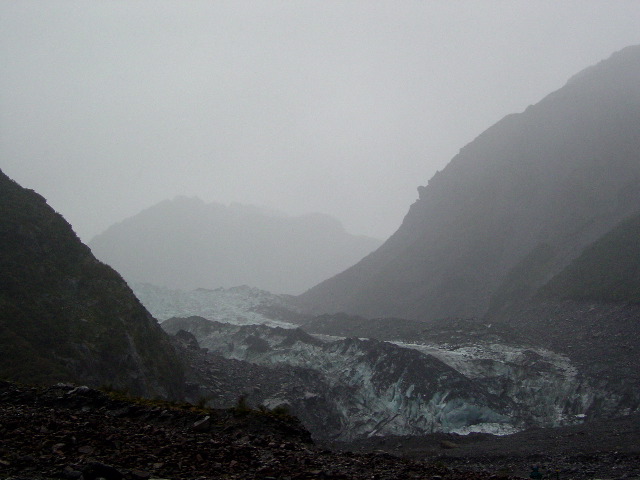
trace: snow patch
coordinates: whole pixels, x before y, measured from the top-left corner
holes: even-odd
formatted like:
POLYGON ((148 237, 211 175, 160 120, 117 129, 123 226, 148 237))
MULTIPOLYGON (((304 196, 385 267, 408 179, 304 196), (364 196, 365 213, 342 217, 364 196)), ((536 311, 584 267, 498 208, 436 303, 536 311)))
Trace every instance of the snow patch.
POLYGON ((237 325, 266 325, 271 327, 296 328, 295 324, 270 318, 258 311, 260 307, 283 307, 285 303, 280 296, 259 289, 246 286, 235 287, 226 289, 220 288, 214 290, 202 289, 187 291, 166 288, 144 283, 131 283, 130 285, 135 294, 151 314, 161 322, 173 317, 180 317, 199 316, 210 320, 237 325))

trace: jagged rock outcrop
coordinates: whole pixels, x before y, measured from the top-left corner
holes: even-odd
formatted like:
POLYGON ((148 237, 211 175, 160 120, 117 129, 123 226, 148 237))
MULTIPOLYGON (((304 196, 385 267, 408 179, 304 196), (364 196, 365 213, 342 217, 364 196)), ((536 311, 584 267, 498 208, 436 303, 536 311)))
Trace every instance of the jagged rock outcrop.
POLYGON ((380 248, 346 271, 318 285, 299 297, 302 304, 317 313, 346 312, 372 317, 391 316, 423 320, 447 317, 476 317, 484 315, 490 308, 499 309, 512 298, 526 299, 565 267, 587 246, 640 208, 640 46, 631 46, 575 76, 563 87, 521 113, 507 116, 462 149, 445 168, 419 189, 420 197, 411 207, 400 229, 380 248), (510 280, 522 270, 529 272, 529 277, 515 287, 510 280))
MULTIPOLYGON (((299 416, 316 437, 346 440, 368 436, 391 435, 419 435, 436 431, 511 431, 526 424, 532 417, 506 395, 504 389, 494 388, 477 381, 467 372, 461 372, 433 354, 374 340, 347 339, 323 341, 297 329, 272 328, 261 325, 240 326, 213 322, 197 317, 175 318, 163 322, 162 327, 173 335, 185 330, 197 337, 199 345, 220 356, 245 363, 246 369, 271 367, 274 379, 287 369, 297 370, 299 376, 305 369, 308 380, 304 390, 281 389, 275 393, 264 378, 260 391, 251 395, 253 401, 272 407, 287 403, 295 415, 299 416), (309 413, 319 408, 323 410, 326 418, 310 418, 309 413)), ((550 378, 566 384, 567 377, 550 371, 550 378)), ((523 376, 537 368, 521 368, 523 376)), ((478 359, 489 371, 494 365, 486 366, 488 360, 478 359)))
POLYGON ((117 272, 95 259, 88 247, 82 244, 66 221, 47 204, 44 198, 32 191, 23 188, 0 172, 0 352, 0 377, 25 382, 50 383, 60 381, 76 381, 95 386, 108 385, 142 395, 176 398, 182 396, 183 380, 182 368, 167 336, 140 303, 117 272))
POLYGON ((626 415, 640 410, 640 394, 636 387, 640 379, 640 346, 636 340, 640 334, 640 306, 632 304, 539 297, 500 317, 477 319, 441 319, 429 323, 396 319, 369 319, 341 314, 319 316, 301 326, 306 331, 324 335, 370 336, 433 355, 493 394, 510 398, 516 406, 511 418, 526 419, 527 424, 545 427, 626 415))
POLYGON ((206 204, 197 198, 178 197, 170 201, 164 201, 111 227, 90 241, 89 245, 97 257, 117 269, 127 281, 152 283, 175 289, 215 288, 247 285, 278 293, 297 294, 355 263, 380 245, 380 241, 367 237, 348 234, 337 220, 325 215, 313 214, 291 217, 254 207, 233 204, 229 206, 213 203, 206 204))
POLYGON ((201 404, 215 408, 228 408, 241 402, 251 408, 277 409, 293 413, 311 430, 316 439, 337 436, 341 430, 340 415, 331 396, 331 391, 322 375, 309 367, 297 367, 284 364, 264 366, 232 358, 226 358, 215 352, 209 352, 207 348, 201 348, 195 336, 189 332, 178 330, 174 336, 174 341, 184 362, 188 366, 187 373, 186 399, 195 404, 201 404))

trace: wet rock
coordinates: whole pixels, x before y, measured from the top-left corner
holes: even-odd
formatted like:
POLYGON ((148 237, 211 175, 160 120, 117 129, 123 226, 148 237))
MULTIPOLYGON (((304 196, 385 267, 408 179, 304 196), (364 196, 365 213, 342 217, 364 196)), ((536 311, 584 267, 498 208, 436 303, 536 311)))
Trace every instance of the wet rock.
POLYGON ((192 428, 193 431, 198 432, 205 432, 209 431, 211 427, 211 423, 210 418, 209 416, 205 416, 205 417, 193 423, 192 428))
POLYGON ((98 462, 93 462, 83 469, 82 474, 84 480, 96 480, 102 478, 106 480, 121 480, 125 477, 119 470, 112 466, 98 462))
POLYGON ((64 454, 62 450, 66 445, 67 444, 61 443, 57 443, 51 447, 51 451, 56 454, 62 455, 64 454))
POLYGON ((140 470, 133 470, 130 472, 130 476, 132 480, 147 480, 151 477, 151 473, 146 471, 140 470))
POLYGON ((70 480, 74 480, 78 479, 82 476, 82 472, 78 470, 71 466, 66 466, 62 472, 62 477, 70 480))
POLYGON ((92 392, 93 390, 87 386, 83 385, 84 386, 79 386, 74 388, 68 392, 67 391, 67 395, 72 395, 76 394, 81 395, 86 395, 92 392))

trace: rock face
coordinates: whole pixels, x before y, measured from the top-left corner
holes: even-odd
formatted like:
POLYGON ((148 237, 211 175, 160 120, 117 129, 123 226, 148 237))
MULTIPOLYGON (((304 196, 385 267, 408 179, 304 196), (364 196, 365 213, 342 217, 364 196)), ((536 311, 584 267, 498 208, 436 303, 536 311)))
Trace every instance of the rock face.
POLYGON ((570 264, 540 289, 535 299, 569 299, 589 302, 622 303, 640 304, 640 213, 626 220, 589 246, 570 264))
POLYGON ((537 344, 558 352, 563 352, 596 389, 609 393, 589 401, 589 407, 585 412, 589 418, 601 416, 609 417, 625 415, 640 411, 640 392, 637 387, 640 380, 640 346, 638 339, 640 332, 640 305, 635 304, 571 300, 540 300, 531 302, 497 321, 507 323, 537 344))
POLYGON ((316 313, 347 312, 372 317, 392 316, 423 320, 447 317, 480 317, 491 309, 500 310, 513 298, 526 299, 569 264, 587 246, 640 209, 640 46, 632 46, 574 76, 565 86, 519 114, 507 116, 462 149, 444 170, 436 174, 425 187, 419 187, 419 200, 412 205, 399 230, 377 250, 349 269, 311 289, 300 297, 301 303, 316 313), (513 284, 512 277, 523 279, 522 271, 529 272, 523 282, 513 284))
MULTIPOLYGON (((171 292, 149 285, 138 286, 149 306, 160 312, 174 312, 186 318, 169 318, 161 325, 183 345, 184 363, 189 365, 187 398, 194 403, 206 398, 207 405, 225 408, 244 396, 251 405, 287 406, 317 438, 349 440, 382 435, 419 435, 434 431, 503 433, 532 426, 547 427, 573 424, 637 412, 640 407, 640 396, 636 388, 640 361, 636 338, 640 331, 638 305, 602 302, 595 298, 576 300, 566 298, 564 274, 556 276, 541 292, 551 291, 555 296, 539 293, 516 311, 503 310, 489 319, 442 319, 429 322, 391 318, 368 319, 344 314, 324 315, 308 318, 288 309, 287 298, 248 288, 210 291, 171 292), (213 322, 201 317, 185 317, 191 314, 211 315, 213 322)), ((575 272, 574 264, 610 265, 603 253, 584 255, 568 266, 567 272, 575 272)), ((619 241, 605 236, 604 242, 615 246, 608 253, 620 252, 619 241)), ((622 226, 623 238, 635 230, 622 226)), ((631 252, 623 267, 633 264, 631 252)), ((572 273, 571 286, 580 284, 572 273)), ((589 272, 583 279, 596 278, 589 272)), ((602 252, 596 243, 594 252, 602 252)), ((613 273, 611 264, 605 272, 613 273)))
MULTIPOLYGON (((239 373, 230 376, 225 388, 230 390, 242 383, 248 399, 254 405, 262 404, 271 408, 285 404, 303 421, 315 438, 349 440, 388 435, 422 435, 434 432, 482 432, 505 433, 531 426, 556 426, 581 422, 587 412, 594 417, 615 409, 621 402, 619 397, 608 399, 609 392, 580 374, 567 357, 536 347, 499 343, 493 338, 454 342, 450 329, 447 346, 430 341, 425 337, 419 343, 393 342, 347 338, 314 337, 299 329, 272 328, 262 325, 241 326, 214 322, 198 317, 168 319, 162 325, 167 332, 183 337, 190 334, 209 351, 207 362, 215 371, 239 369, 239 373), (254 379, 246 381, 242 370, 254 372, 254 379), (250 385, 260 385, 256 391, 250 385)), ((216 378, 203 372, 198 381, 202 386, 214 385, 212 400, 221 393, 216 378)))
POLYGON ((290 217, 252 207, 234 204, 228 207, 216 203, 207 204, 196 198, 179 197, 171 201, 164 201, 110 228, 93 239, 89 245, 97 257, 117 269, 127 281, 152 283, 175 289, 215 288, 247 285, 278 293, 297 294, 355 263, 380 245, 379 240, 348 234, 337 220, 321 214, 290 217))
POLYGON ((278 410, 294 414, 302 421, 306 428, 310 428, 316 439, 339 436, 341 431, 340 414, 331 395, 331 391, 322 375, 311 368, 290 366, 286 364, 274 365, 261 365, 231 358, 226 358, 219 354, 200 347, 194 335, 183 330, 178 330, 174 337, 178 352, 188 367, 186 397, 189 402, 215 408, 227 408, 242 403, 254 409, 258 407, 278 410))
POLYGON ((640 377, 640 345, 636 340, 640 334, 640 305, 634 304, 580 300, 539 298, 505 314, 503 318, 481 319, 443 319, 427 323, 395 319, 368 319, 342 314, 320 316, 301 326, 305 331, 326 335, 371 336, 434 356, 464 375, 489 393, 510 399, 516 407, 510 416, 527 424, 546 427, 627 415, 640 411, 640 393, 637 388, 640 377))
POLYGON ((114 270, 95 259, 88 248, 80 242, 67 222, 47 205, 45 199, 33 191, 24 189, 0 172, 0 352, 0 377, 26 382, 47 383, 59 381, 77 381, 95 386, 108 385, 142 395, 176 398, 182 396, 183 378, 182 368, 167 336, 135 297, 124 281, 114 270))
POLYGON ((559 477, 580 480, 610 477, 613 471, 618 478, 637 478, 640 472, 638 432, 639 419, 587 428, 544 431, 539 429, 522 436, 496 437, 485 435, 437 435, 417 438, 369 439, 366 444, 350 445, 368 453, 335 452, 311 442, 308 434, 293 417, 282 413, 249 409, 206 410, 163 402, 134 402, 87 388, 60 384, 45 389, 26 388, 0 381, 0 470, 2 478, 38 480, 68 479, 145 480, 149 479, 202 480, 336 479, 347 480, 390 480, 405 479, 478 480, 492 478, 524 478, 530 473, 529 465, 540 464, 543 473, 558 471, 559 477), (403 454, 411 456, 416 460, 398 458, 403 454))

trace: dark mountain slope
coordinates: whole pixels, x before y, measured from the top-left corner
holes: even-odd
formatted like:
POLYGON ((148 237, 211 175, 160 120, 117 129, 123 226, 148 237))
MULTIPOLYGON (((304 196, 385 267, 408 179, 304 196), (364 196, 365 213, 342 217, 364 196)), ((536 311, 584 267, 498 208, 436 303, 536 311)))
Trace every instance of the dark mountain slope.
MULTIPOLYGON (((509 298, 502 306, 489 312, 486 321, 506 325, 517 330, 531 341, 567 355, 580 367, 612 392, 622 398, 632 412, 640 407, 640 393, 637 388, 640 377, 640 344, 637 340, 640 335, 640 214, 635 214, 618 225, 589 246, 565 268, 539 289, 533 297, 528 299, 509 298)), ((533 264, 528 271, 524 266, 517 279, 536 277, 529 271, 539 269, 539 265, 533 264)))
POLYGON ((0 377, 26 382, 76 381, 96 386, 108 385, 144 395, 180 396, 183 382, 182 369, 167 337, 156 322, 142 306, 122 279, 115 271, 95 259, 88 248, 80 242, 67 222, 47 205, 45 199, 33 191, 23 188, 0 172, 0 352, 0 377))
POLYGON ((540 297, 547 298, 609 302, 621 302, 635 304, 640 304, 640 213, 623 222, 591 245, 565 269, 553 278, 539 292, 540 297))
POLYGON ((380 245, 378 240, 348 234, 337 220, 321 214, 290 217, 252 207, 234 204, 228 207, 216 203, 207 204, 196 198, 179 197, 170 201, 165 201, 111 227, 88 243, 96 256, 118 270, 128 281, 145 282, 181 289, 231 287, 245 284, 273 292, 299 294, 307 288, 355 263, 380 245))
POLYGON ((640 208, 640 45, 625 49, 575 76, 562 88, 520 114, 508 115, 461 150, 445 169, 434 176, 426 187, 419 187, 420 199, 412 205, 399 230, 379 249, 346 271, 318 285, 299 297, 301 302, 315 312, 346 312, 369 316, 395 316, 426 320, 441 317, 463 317, 482 316, 487 310, 492 296, 521 262, 532 258, 543 265, 523 287, 519 294, 527 297, 561 270, 589 244, 640 208))

